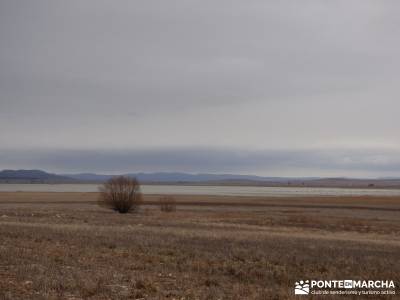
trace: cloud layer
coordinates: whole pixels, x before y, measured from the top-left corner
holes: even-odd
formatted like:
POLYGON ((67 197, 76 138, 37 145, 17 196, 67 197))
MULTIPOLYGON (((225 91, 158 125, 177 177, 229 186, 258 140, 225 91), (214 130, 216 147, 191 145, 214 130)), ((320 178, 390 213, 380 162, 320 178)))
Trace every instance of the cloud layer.
POLYGON ((284 1, 229 0, 215 1, 117 1, 89 0, 53 1, 49 0, 27 1, 2 0, 0 7, 0 150, 12 149, 26 154, 17 161, 3 155, 0 167, 38 165, 38 157, 47 156, 42 165, 61 169, 73 165, 82 170, 123 171, 127 165, 119 160, 119 156, 143 170, 226 171, 268 173, 299 173, 298 165, 315 173, 336 174, 340 168, 346 174, 396 173, 395 153, 400 152, 398 111, 400 111, 398 76, 400 65, 399 53, 400 3, 394 0, 284 1), (388 164, 384 167, 366 162, 360 167, 358 162, 369 159, 371 149, 388 164), (87 165, 80 155, 100 148, 104 156, 94 162, 88 154, 87 165), (345 167, 337 162, 349 149, 356 149, 345 167), (244 149, 245 158, 235 156, 235 149, 244 149), (57 155, 66 149, 76 149, 65 155, 57 155), (143 157, 145 153, 159 153, 152 157, 143 157), (32 153, 27 149, 43 149, 32 153), (188 148, 191 155, 184 156, 188 148))
POLYGON ((0 152, 0 158, 5 168, 42 168, 56 172, 74 173, 84 171, 113 174, 144 171, 144 172, 173 171, 189 172, 257 174, 271 176, 339 176, 368 177, 396 176, 400 171, 400 152, 384 150, 316 150, 305 149, 301 150, 289 150, 285 149, 277 150, 255 151, 232 149, 201 149, 197 148, 178 148, 127 150, 38 150, 4 150, 0 152))

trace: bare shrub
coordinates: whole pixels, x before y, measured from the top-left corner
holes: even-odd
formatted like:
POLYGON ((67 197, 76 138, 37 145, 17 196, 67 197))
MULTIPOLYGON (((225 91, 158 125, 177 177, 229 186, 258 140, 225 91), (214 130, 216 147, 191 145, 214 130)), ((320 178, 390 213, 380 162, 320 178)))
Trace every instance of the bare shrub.
POLYGON ((117 176, 119 177, 114 177, 105 182, 101 188, 100 186, 100 192, 99 205, 112 209, 121 213, 126 213, 137 210, 141 202, 142 198, 140 191, 140 186, 138 182, 135 178, 130 178, 122 176, 117 176))
POLYGON ((176 211, 176 202, 174 198, 170 196, 164 196, 159 199, 160 208, 162 212, 172 212, 176 211))

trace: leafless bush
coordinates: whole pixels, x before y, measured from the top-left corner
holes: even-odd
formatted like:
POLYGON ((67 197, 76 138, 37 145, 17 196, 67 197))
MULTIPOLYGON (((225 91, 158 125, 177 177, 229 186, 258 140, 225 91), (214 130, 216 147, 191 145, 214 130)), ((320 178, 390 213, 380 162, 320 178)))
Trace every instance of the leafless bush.
POLYGON ((110 208, 121 213, 127 213, 131 211, 136 211, 142 199, 140 191, 140 186, 138 182, 135 178, 130 178, 122 176, 118 176, 110 179, 106 182, 100 188, 100 193, 99 205, 110 208))
POLYGON ((164 196, 159 199, 160 207, 161 211, 164 212, 172 212, 176 211, 176 202, 174 198, 170 196, 164 196))

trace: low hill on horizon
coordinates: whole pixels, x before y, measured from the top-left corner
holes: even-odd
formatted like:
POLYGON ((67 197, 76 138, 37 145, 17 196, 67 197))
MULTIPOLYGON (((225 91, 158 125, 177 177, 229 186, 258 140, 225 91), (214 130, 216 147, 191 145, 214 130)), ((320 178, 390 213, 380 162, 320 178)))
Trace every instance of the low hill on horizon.
POLYGON ((0 171, 0 183, 75 183, 78 181, 70 177, 49 173, 41 170, 26 170, 20 169, 22 170, 6 170, 0 171))
MULTIPOLYGON (((162 172, 146 173, 141 172, 137 173, 126 173, 121 175, 130 177, 134 177, 143 182, 195 182, 228 181, 258 181, 262 182, 266 181, 271 182, 284 182, 292 178, 278 177, 265 177, 253 175, 224 174, 217 174, 203 173, 195 174, 180 172, 162 172)), ((62 175, 79 180, 92 181, 104 181, 118 175, 109 175, 90 173, 80 173, 78 174, 64 174, 62 175)), ((306 180, 313 179, 318 179, 316 178, 305 178, 306 180)))
MULTIPOLYGON (((224 174, 209 174, 207 173, 193 174, 181 172, 167 172, 141 173, 128 173, 120 175, 137 178, 142 184, 160 184, 205 185, 253 186, 278 187, 322 187, 365 188, 400 188, 400 178, 391 178, 385 179, 381 178, 373 179, 340 178, 298 177, 267 177, 252 175, 224 174)), ((94 183, 101 183, 117 175, 98 174, 92 173, 64 174, 56 174, 50 173, 40 170, 4 170, 0 172, 0 183, 94 183)))

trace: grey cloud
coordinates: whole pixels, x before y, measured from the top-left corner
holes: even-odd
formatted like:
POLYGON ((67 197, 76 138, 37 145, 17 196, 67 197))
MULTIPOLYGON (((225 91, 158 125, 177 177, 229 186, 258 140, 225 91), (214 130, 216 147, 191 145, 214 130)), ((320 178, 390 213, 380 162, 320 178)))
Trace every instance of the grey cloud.
MULTIPOLYGON (((400 150, 398 130, 400 123, 397 113, 400 109, 398 79, 400 41, 398 37, 400 2, 392 0, 285 1, 237 0, 208 1, 160 0, 136 1, 77 0, 65 1, 40 0, 34 1, 1 0, 0 8, 0 149, 12 148, 20 150, 42 148, 57 159, 55 149, 107 149, 116 153, 122 149, 231 149, 245 149, 254 155, 261 149, 329 149, 359 149, 360 159, 353 155, 345 161, 344 172, 356 171, 361 173, 370 147, 393 151, 400 150)), ((278 154, 258 157, 270 166, 275 158, 288 169, 295 168, 298 161, 315 169, 329 159, 333 161, 332 168, 338 168, 343 161, 336 155, 298 157, 299 153, 293 153, 293 163, 287 150, 283 160, 278 154)), ((253 170, 262 173, 250 159, 244 159, 245 164, 224 160, 224 155, 216 156, 214 165, 221 169, 253 170)), ((122 165, 111 154, 108 168, 119 170, 122 165)), ((394 162, 392 158, 381 171, 396 172, 388 166, 394 162)), ((160 158, 156 160, 161 168, 167 167, 160 158)), ((376 159, 383 166, 385 159, 376 159)), ((155 168, 150 160, 142 159, 155 168)))

